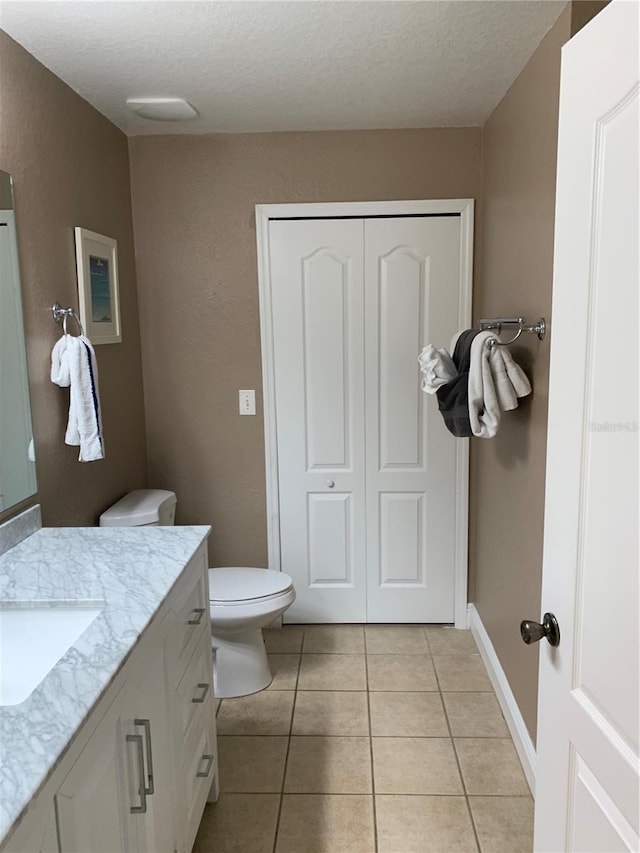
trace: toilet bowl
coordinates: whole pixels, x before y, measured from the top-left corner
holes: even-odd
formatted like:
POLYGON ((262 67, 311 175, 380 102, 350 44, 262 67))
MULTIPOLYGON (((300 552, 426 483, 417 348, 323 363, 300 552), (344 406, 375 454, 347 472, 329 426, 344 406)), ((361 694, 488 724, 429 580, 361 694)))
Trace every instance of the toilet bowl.
POLYGON ((260 691, 270 684, 272 677, 261 630, 284 612, 296 598, 291 577, 285 573, 264 569, 240 567, 209 568, 210 611, 212 643, 214 655, 213 680, 215 697, 228 698, 246 695, 260 691))

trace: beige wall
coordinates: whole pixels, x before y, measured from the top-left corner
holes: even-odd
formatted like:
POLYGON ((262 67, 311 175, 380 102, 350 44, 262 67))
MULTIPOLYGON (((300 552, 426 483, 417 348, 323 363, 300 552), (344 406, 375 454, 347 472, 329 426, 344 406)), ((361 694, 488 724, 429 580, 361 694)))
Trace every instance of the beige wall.
POLYGON ((131 214, 127 139, 113 125, 0 30, 0 169, 12 173, 19 245, 39 494, 45 525, 93 524, 102 510, 126 491, 146 484, 145 436, 139 334, 131 214), (51 349, 61 331, 54 323, 49 308, 57 300, 64 305, 78 306, 73 233, 73 227, 79 225, 115 238, 118 242, 123 344, 97 347, 106 450, 105 461, 78 464, 78 449, 63 445, 68 407, 68 392, 53 385, 49 378, 51 349))
POLYGON ((478 196, 480 169, 480 129, 451 129, 443 130, 289 133, 242 135, 143 137, 129 139, 142 333, 150 485, 175 489, 179 499, 178 519, 182 522, 212 523, 214 530, 210 545, 211 565, 266 565, 266 532, 263 423, 261 407, 261 370, 254 209, 257 203, 469 197, 478 196), (239 417, 237 391, 255 387, 258 401, 258 417, 239 417))
MULTIPOLYGON (((526 647, 519 637, 519 622, 525 618, 539 618, 540 608, 550 333, 541 343, 532 335, 511 350, 531 378, 534 392, 514 413, 505 414, 499 435, 494 440, 472 442, 471 549, 474 579, 474 599, 533 738, 536 730, 538 646, 526 647)), ((551 317, 555 182, 561 46, 570 38, 571 13, 567 7, 482 129, 483 164, 482 225, 475 288, 474 317, 502 316, 551 317)))
POLYGON ((571 35, 573 36, 605 7, 611 0, 574 0, 571 4, 571 35))

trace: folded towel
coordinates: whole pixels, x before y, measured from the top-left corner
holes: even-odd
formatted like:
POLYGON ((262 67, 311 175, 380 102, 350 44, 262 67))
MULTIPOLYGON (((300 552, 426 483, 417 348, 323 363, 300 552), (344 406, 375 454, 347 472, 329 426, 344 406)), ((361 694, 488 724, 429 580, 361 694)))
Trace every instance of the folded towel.
POLYGON ((530 383, 524 372, 514 361, 510 351, 507 347, 493 346, 490 358, 498 397, 502 410, 507 411, 517 408, 518 404, 517 400, 530 394, 532 390, 530 383))
POLYGON ((451 355, 443 348, 438 350, 432 345, 427 345, 423 349, 418 358, 422 374, 421 389, 427 393, 433 394, 443 385, 455 379, 457 375, 457 370, 451 355))
POLYGON ((70 445, 80 447, 79 461, 84 462, 99 460, 104 458, 104 447, 102 435, 101 410, 99 401, 97 365, 93 348, 89 340, 83 336, 74 337, 66 334, 55 345, 52 352, 51 381, 62 387, 70 387, 70 398, 69 417, 64 441, 70 445))
POLYGON ((471 350, 471 363, 469 373, 469 414, 471 427, 474 437, 493 438, 498 430, 502 411, 508 411, 517 407, 519 398, 531 394, 531 386, 526 376, 514 361, 505 347, 489 347, 487 343, 496 336, 491 332, 481 332, 474 338, 471 350))

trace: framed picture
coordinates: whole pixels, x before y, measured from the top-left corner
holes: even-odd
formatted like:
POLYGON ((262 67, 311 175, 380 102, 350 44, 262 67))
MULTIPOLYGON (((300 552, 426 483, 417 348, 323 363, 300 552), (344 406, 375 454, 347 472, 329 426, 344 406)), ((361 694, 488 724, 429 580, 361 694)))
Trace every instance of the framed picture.
POLYGON ((121 333, 118 278, 117 241, 82 228, 75 227, 75 238, 80 316, 85 334, 94 345, 120 343, 122 339, 121 333))

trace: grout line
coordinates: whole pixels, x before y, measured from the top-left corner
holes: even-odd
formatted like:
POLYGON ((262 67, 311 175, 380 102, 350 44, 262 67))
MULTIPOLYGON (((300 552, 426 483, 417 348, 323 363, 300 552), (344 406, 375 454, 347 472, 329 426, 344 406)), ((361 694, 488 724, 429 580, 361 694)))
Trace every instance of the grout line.
MULTIPOLYGON (((409 735, 393 734, 376 735, 364 734, 327 734, 309 733, 301 732, 291 736, 312 738, 313 737, 326 738, 357 738, 370 737, 373 739, 409 739, 414 740, 418 739, 433 740, 438 740, 449 739, 450 735, 427 735, 413 734, 409 735)), ((252 738, 258 738, 273 737, 277 738, 290 737, 287 733, 282 732, 264 733, 242 733, 226 732, 218 735, 219 738, 233 737, 252 738)), ((511 741, 510 737, 502 736, 494 736, 488 735, 474 736, 456 736, 456 740, 472 740, 511 741)), ((499 796, 512 796, 511 794, 499 796)), ((483 792, 480 796, 486 796, 483 792)), ((514 797, 520 795, 513 794, 514 797)), ((525 796, 531 796, 530 793, 525 796)))
MULTIPOLYGON (((376 796, 387 797, 410 797, 418 799, 429 799, 433 798, 452 799, 467 799, 463 793, 450 794, 434 793, 422 794, 424 793, 409 793, 379 792, 376 796)), ((295 792, 286 792, 287 797, 352 797, 356 796, 365 798, 372 795, 366 792, 323 792, 317 793, 301 791, 295 792)), ((486 798, 502 799, 506 797, 510 799, 531 800, 531 795, 496 795, 482 794, 480 795, 470 795, 486 798)), ((271 796, 277 795, 278 791, 268 792, 261 791, 259 792, 225 792, 225 795, 232 794, 235 796, 249 795, 254 796, 258 795, 271 796)))
POLYGON ((365 653, 365 675, 366 679, 367 711, 369 730, 370 764, 371 772, 371 785, 372 801, 373 821, 374 843, 374 853, 378 853, 378 832, 377 821, 376 798, 375 778, 373 754, 373 741, 370 700, 369 679, 367 656, 365 653))
POLYGON ((424 627, 423 630, 429 654, 431 656, 432 662, 433 664, 433 653, 429 639, 426 627, 424 627))
POLYGON ((443 707, 446 722, 462 786, 469 816, 476 844, 477 850, 482 853, 478 834, 472 812, 464 776, 457 751, 455 740, 452 733, 449 717, 441 688, 439 679, 436 667, 434 665, 434 672, 439 689, 441 702, 443 707))
MULTIPOLYGON (((400 797, 414 797, 418 799, 435 798, 451 799, 452 798, 463 799, 466 795, 459 793, 452 794, 434 793, 409 793, 379 792, 377 796, 400 797)), ((366 792, 322 792, 318 793, 301 791, 285 793, 289 797, 307 797, 311 796, 330 797, 351 797, 355 796, 362 797, 368 797, 372 795, 366 792)), ((472 797, 480 797, 484 799, 517 799, 525 801, 532 801, 531 794, 522 795, 510 794, 484 794, 471 794, 472 797)), ((279 791, 223 791, 224 796, 267 796, 271 797, 279 795, 279 791)))
POLYGON ((276 827, 273 844, 273 853, 276 853, 276 849, 282 812, 285 783, 287 772, 288 762, 291 745, 292 734, 299 680, 302 658, 302 649, 304 645, 304 628, 303 635, 300 651, 298 654, 298 665, 296 675, 296 680, 293 695, 293 700, 287 745, 284 764, 280 794, 280 799, 276 822, 276 827))

